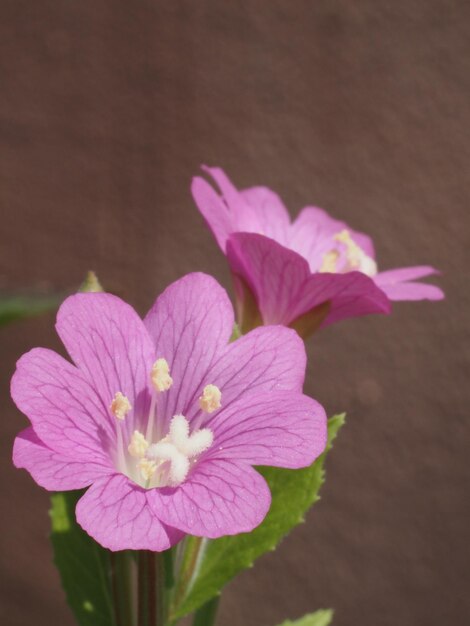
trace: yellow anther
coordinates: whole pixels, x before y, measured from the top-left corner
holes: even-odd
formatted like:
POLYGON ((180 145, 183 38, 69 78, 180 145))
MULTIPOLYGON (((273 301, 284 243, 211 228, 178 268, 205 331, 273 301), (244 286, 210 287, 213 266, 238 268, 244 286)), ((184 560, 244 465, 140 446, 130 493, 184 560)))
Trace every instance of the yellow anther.
POLYGON ((221 407, 221 399, 222 395, 220 389, 216 385, 210 384, 204 387, 203 392, 199 399, 199 404, 201 409, 210 414, 221 407))
POLYGON ((132 406, 129 401, 127 397, 120 392, 117 392, 109 408, 111 412, 116 418, 120 420, 124 420, 127 414, 132 408, 132 406))
POLYGON ((145 481, 149 481, 152 477, 156 471, 157 467, 157 463, 144 457, 137 463, 137 467, 140 472, 142 477, 145 481))
POLYGON ((145 457, 149 444, 143 434, 136 430, 135 430, 132 436, 131 441, 128 447, 129 454, 136 458, 141 458, 145 457))
POLYGON ((341 242, 347 245, 352 244, 356 245, 353 241, 349 232, 347 229, 344 229, 338 233, 334 236, 334 240, 341 242))
POLYGON ((171 387, 173 383, 173 379, 170 375, 169 365, 165 358, 158 358, 154 364, 151 371, 151 379, 153 384, 155 388, 158 392, 162 392, 167 390, 171 387))
POLYGON ((374 276, 377 272, 377 265, 374 259, 366 254, 363 250, 352 238, 348 230, 344 228, 344 230, 335 235, 334 239, 339 242, 344 244, 346 248, 346 256, 349 267, 346 268, 346 271, 357 270, 369 276, 374 276))
POLYGON ((330 273, 334 273, 338 270, 336 266, 339 254, 336 250, 331 250, 323 255, 322 265, 320 267, 319 272, 326 273, 326 272, 330 273))

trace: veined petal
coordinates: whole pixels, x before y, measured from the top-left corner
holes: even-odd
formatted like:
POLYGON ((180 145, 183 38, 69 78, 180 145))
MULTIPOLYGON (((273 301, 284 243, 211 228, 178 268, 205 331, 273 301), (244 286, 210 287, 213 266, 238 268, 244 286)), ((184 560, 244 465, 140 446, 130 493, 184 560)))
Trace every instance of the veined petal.
POLYGON ((227 256, 231 269, 234 274, 242 277, 254 294, 260 311, 265 324, 288 324, 292 318, 292 311, 295 305, 294 299, 299 295, 299 291, 308 278, 310 274, 306 260, 296 253, 284 247, 273 240, 263 236, 251 233, 238 233, 231 235, 227 243, 227 256))
POLYGON ((166 488, 152 491, 151 503, 155 514, 162 522, 189 534, 211 538, 248 532, 261 523, 269 508, 271 500, 269 489, 264 479, 250 466, 226 460, 205 460, 197 465, 183 484, 175 489, 166 488))
POLYGON ((273 391, 266 393, 252 394, 244 398, 243 402, 234 402, 230 407, 221 410, 211 422, 210 427, 214 433, 214 445, 206 452, 204 459, 224 458, 253 465, 264 465, 297 468, 309 466, 324 450, 327 440, 327 423, 325 411, 321 405, 314 400, 302 394, 288 391, 273 391))
POLYGON ((236 233, 229 238, 227 246, 227 256, 233 273, 241 277, 253 292, 265 325, 278 323, 288 325, 309 311, 326 302, 330 302, 330 310, 322 326, 350 317, 372 313, 388 313, 390 309, 389 301, 381 289, 367 276, 359 272, 351 272, 344 274, 311 274, 306 260, 296 253, 265 237, 247 233, 236 233))
POLYGON ((107 452, 114 440, 114 432, 109 422, 106 406, 80 370, 51 350, 36 348, 22 356, 17 363, 17 367, 11 382, 11 395, 18 408, 29 417, 39 438, 49 447, 55 451, 77 461, 107 463, 108 456, 107 452))
MULTIPOLYGON (((214 383, 222 392, 222 410, 232 405, 233 401, 240 401, 248 395, 273 390, 285 389, 300 392, 304 383, 306 364, 306 355, 304 343, 295 331, 282 326, 265 326, 257 328, 226 346, 225 351, 207 372, 201 386, 214 383)), ((189 403, 186 417, 190 420, 196 417, 199 408, 194 401, 189 403)), ((195 389, 194 399, 200 395, 201 389, 195 389)), ((199 417, 201 426, 208 420, 199 417)))
MULTIPOLYGON (((60 308, 57 317, 56 329, 72 359, 96 391, 104 406, 109 407, 116 393, 120 392, 128 398, 132 407, 123 424, 129 436, 138 425, 133 416, 147 416, 149 403, 149 374, 155 359, 153 344, 142 321, 133 308, 116 296, 104 293, 80 293, 67 298, 60 308)), ((112 424, 115 419, 108 410, 108 418, 112 424)))
POLYGON ((162 551, 167 549, 179 541, 182 537, 181 533, 163 525, 155 515, 149 505, 149 495, 152 491, 141 488, 121 474, 115 474, 95 482, 78 502, 76 509, 77 521, 83 529, 101 545, 113 551, 124 549, 162 551))
POLYGON ((91 462, 83 463, 56 452, 45 445, 39 438, 33 428, 29 427, 21 432, 15 439, 13 451, 13 462, 16 468, 25 468, 37 483, 44 488, 51 491, 60 491, 80 489, 86 487, 98 479, 111 473, 114 469, 108 465, 91 462))
POLYGON ((352 271, 344 274, 313 274, 309 280, 312 298, 315 294, 321 294, 322 298, 331 303, 329 312, 321 327, 346 319, 371 314, 390 314, 391 306, 388 298, 369 276, 357 271, 352 271))
POLYGON ((212 382, 205 379, 208 371, 225 350, 233 329, 234 321, 233 309, 226 291, 210 276, 200 273, 193 273, 188 275, 169 286, 157 300, 145 319, 145 324, 155 344, 157 356, 165 358, 169 364, 173 383, 172 388, 158 396, 158 412, 169 420, 174 415, 180 414, 187 415, 193 404, 197 402, 197 392, 201 392, 203 385, 212 382))

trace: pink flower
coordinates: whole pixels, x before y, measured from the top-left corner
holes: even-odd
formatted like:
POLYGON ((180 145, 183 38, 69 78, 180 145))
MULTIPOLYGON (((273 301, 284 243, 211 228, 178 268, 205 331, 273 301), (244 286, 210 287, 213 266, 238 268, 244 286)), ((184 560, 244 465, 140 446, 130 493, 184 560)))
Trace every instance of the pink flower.
POLYGON ((390 313, 392 300, 438 300, 445 297, 438 287, 413 281, 436 272, 431 266, 421 266, 378 272, 372 240, 366 235, 352 230, 346 223, 333 219, 322 209, 311 207, 304 208, 293 222, 279 197, 266 187, 256 187, 238 191, 220 168, 205 168, 219 186, 220 196, 204 179, 197 177, 193 180, 192 189, 194 200, 227 258, 234 278, 241 326, 245 329, 261 324, 282 324, 295 327, 304 337, 315 330, 346 318, 373 313, 390 313))
POLYGON ((51 491, 89 488, 78 503, 76 513, 79 524, 102 545, 112 550, 133 549, 166 550, 186 533, 213 538, 251 530, 262 521, 270 506, 270 492, 264 480, 252 465, 268 465, 295 468, 307 466, 324 450, 326 439, 326 416, 320 404, 302 394, 306 360, 303 344, 294 331, 280 327, 262 327, 229 344, 234 322, 233 311, 226 293, 209 275, 191 274, 171 285, 157 300, 143 322, 131 307, 112 294, 84 293, 69 297, 60 308, 56 328, 74 364, 52 351, 36 347, 19 360, 11 385, 12 399, 33 424, 16 437, 13 454, 14 465, 27 469, 38 484, 51 491))

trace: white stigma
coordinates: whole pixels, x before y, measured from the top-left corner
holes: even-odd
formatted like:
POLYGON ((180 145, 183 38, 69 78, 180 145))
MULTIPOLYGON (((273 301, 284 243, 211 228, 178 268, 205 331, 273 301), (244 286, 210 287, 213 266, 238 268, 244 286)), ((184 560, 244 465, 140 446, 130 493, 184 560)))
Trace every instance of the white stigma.
POLYGON ((168 363, 165 358, 158 358, 155 362, 152 368, 151 373, 151 379, 153 384, 155 388, 158 392, 163 392, 167 390, 171 387, 173 383, 173 379, 170 375, 170 371, 168 363))
POLYGON ((109 408, 111 412, 116 418, 120 420, 124 420, 127 414, 132 408, 132 406, 129 401, 127 397, 120 392, 117 392, 109 408))
POLYGON ((221 407, 221 399, 222 395, 220 389, 216 385, 211 384, 204 386, 203 392, 199 399, 199 404, 201 409, 209 414, 213 412, 221 407))
POLYGON ((128 451, 131 456, 137 458, 144 458, 149 447, 149 444, 143 434, 136 430, 135 430, 132 436, 131 441, 128 447, 128 451))
POLYGON ((193 434, 189 435, 189 424, 186 418, 182 415, 176 415, 171 420, 170 425, 169 434, 159 442, 150 446, 146 457, 162 462, 166 461, 170 463, 168 478, 168 484, 171 486, 176 486, 180 484, 185 480, 190 468, 190 460, 197 456, 210 447, 213 441, 213 434, 211 430, 207 429, 196 430, 193 434))

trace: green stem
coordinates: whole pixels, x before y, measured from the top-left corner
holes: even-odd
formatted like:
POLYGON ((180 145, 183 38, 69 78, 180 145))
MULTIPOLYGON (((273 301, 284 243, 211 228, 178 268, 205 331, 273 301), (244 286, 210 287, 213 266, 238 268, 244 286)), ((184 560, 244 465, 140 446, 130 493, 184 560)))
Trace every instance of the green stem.
POLYGON ((132 559, 130 553, 125 550, 120 552, 110 553, 111 577, 113 598, 114 602, 115 620, 116 626, 134 626, 132 606, 132 597, 133 599, 131 576, 132 559))
POLYGON ((208 601, 201 607, 195 612, 193 620, 193 626, 214 626, 216 617, 220 599, 220 595, 218 595, 208 601))
POLYGON ((137 619, 138 626, 148 626, 147 612, 148 600, 148 588, 147 565, 147 553, 141 550, 138 554, 138 596, 137 619))
POLYGON ((170 615, 176 611, 183 601, 192 585, 198 569, 207 541, 201 537, 187 536, 184 540, 181 564, 177 573, 176 582, 176 586, 173 594, 170 615))
POLYGON ((138 617, 137 626, 166 626, 167 622, 168 606, 168 580, 171 580, 171 561, 168 554, 148 551, 139 551, 138 556, 138 617))

